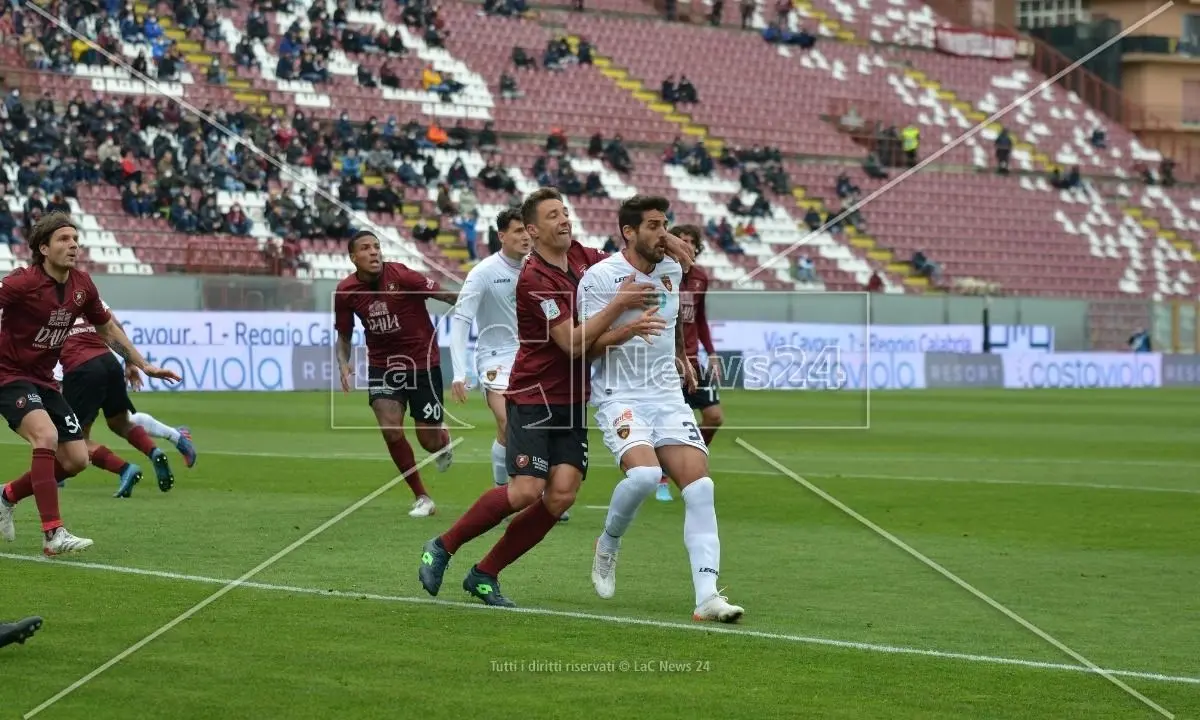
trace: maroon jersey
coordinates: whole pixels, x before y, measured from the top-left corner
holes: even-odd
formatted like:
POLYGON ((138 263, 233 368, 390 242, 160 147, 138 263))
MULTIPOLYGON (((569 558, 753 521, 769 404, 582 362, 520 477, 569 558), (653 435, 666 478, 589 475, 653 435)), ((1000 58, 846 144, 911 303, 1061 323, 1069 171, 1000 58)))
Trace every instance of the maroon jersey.
MULTIPOLYGON (((65 374, 96 358, 110 353, 111 351, 104 339, 100 336, 93 325, 84 318, 80 316, 68 332, 67 340, 63 344, 60 361, 65 374)), ((107 304, 101 301, 106 311, 110 309, 107 304)))
POLYGON ((17 269, 0 283, 0 309, 3 313, 3 321, 0 325, 0 385, 24 381, 55 390, 54 370, 63 352, 63 346, 76 319, 82 317, 94 326, 107 324, 111 316, 90 276, 81 270, 70 269, 66 282, 60 285, 40 266, 17 269))
POLYGON ((442 291, 438 283, 399 263, 385 262, 378 278, 373 282, 362 282, 355 272, 337 285, 334 302, 335 329, 340 335, 349 336, 353 333, 355 315, 362 321, 370 366, 386 369, 426 369, 440 367, 440 358, 435 329, 426 306, 426 299, 442 291))
POLYGON ((683 325, 686 356, 692 359, 695 365, 701 343, 709 355, 715 353, 706 314, 706 294, 710 280, 701 265, 693 265, 692 269, 684 274, 680 294, 680 321, 683 325))
POLYGON ((547 262, 535 251, 529 255, 518 279, 516 289, 516 306, 520 346, 510 375, 507 399, 517 405, 580 404, 588 400, 590 388, 586 358, 569 358, 549 335, 549 329, 564 322, 575 322, 577 289, 579 281, 587 269, 604 258, 604 254, 573 241, 567 253, 568 272, 547 262))

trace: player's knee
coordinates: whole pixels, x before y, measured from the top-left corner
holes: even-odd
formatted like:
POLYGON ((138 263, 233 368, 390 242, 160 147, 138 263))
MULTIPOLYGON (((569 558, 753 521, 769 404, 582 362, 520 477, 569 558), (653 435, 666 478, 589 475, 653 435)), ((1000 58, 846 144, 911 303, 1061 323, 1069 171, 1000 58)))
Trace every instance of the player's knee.
POLYGON ((705 476, 687 484, 685 488, 687 491, 684 496, 685 501, 690 505, 699 506, 711 506, 715 504, 715 485, 710 477, 705 476))
POLYGON ((507 486, 508 499, 511 506, 517 511, 531 505, 541 497, 544 490, 544 484, 536 478, 528 476, 517 476, 511 480, 507 486))
POLYGON ((87 445, 80 443, 72 443, 70 449, 59 453, 57 459, 63 470, 69 476, 74 476, 84 471, 88 466, 89 461, 87 445))
POLYGON ((441 449, 447 444, 449 439, 447 431, 440 426, 420 425, 416 428, 417 439, 422 448, 429 452, 435 452, 441 449))
POLYGON ((132 425, 127 414, 106 418, 106 424, 113 433, 123 437, 132 429, 132 425))
POLYGON ((58 432, 56 427, 49 417, 45 416, 39 420, 35 415, 26 416, 22 423, 20 434, 27 440, 33 449, 46 449, 55 450, 58 446, 58 432))
POLYGON ((396 444, 401 443, 405 441, 405 435, 402 427, 394 426, 382 428, 381 432, 386 445, 390 446, 396 444))
POLYGON ((638 494, 647 496, 653 493, 656 489, 658 483, 662 476, 662 468, 658 466, 640 466, 630 468, 626 473, 627 482, 632 485, 638 494))
POLYGON ((724 418, 722 409, 718 406, 712 406, 702 411, 702 422, 705 427, 716 429, 723 425, 724 418))
POLYGON ((548 487, 542 499, 542 500, 549 512, 554 515, 560 515, 565 512, 574 504, 577 494, 577 488, 573 487, 548 487))

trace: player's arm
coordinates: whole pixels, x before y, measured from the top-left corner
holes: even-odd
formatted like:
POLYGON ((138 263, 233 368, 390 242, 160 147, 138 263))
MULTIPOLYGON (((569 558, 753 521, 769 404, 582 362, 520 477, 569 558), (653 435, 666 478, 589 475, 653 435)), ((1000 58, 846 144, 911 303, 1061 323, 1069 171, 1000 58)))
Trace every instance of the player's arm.
POLYGON ((14 272, 0 281, 0 312, 18 303, 24 292, 23 283, 21 280, 24 276, 18 275, 14 272))
POLYGON ((350 389, 350 378, 353 373, 352 354, 352 337, 354 326, 354 312, 344 292, 336 292, 334 300, 334 328, 337 334, 335 342, 335 352, 339 369, 339 374, 344 392, 348 393, 350 389))
POLYGON ((707 287, 706 286, 697 299, 694 318, 699 340, 708 356, 708 372, 714 382, 721 380, 721 365, 716 353, 711 334, 711 330, 707 319, 706 308, 707 287))
MULTIPOLYGON (((560 322, 549 327, 551 337, 560 348, 572 358, 587 357, 598 339, 612 328, 613 323, 627 310, 647 307, 656 302, 653 285, 634 282, 634 275, 630 274, 614 294, 607 296, 597 288, 605 282, 603 278, 585 276, 579 292, 581 316, 585 319, 580 323, 560 322)), ((654 328, 661 330, 665 325, 660 318, 645 318, 645 313, 642 318, 632 324, 641 328, 643 332, 655 334, 654 328)))
POLYGON ((690 242, 669 233, 667 233, 667 247, 666 254, 670 257, 678 262, 685 273, 689 271, 694 264, 695 256, 695 249, 690 242))
POLYGON ((469 363, 467 348, 471 326, 475 318, 482 299, 485 282, 480 279, 479 273, 470 272, 459 293, 451 318, 450 338, 451 356, 453 368, 452 395, 460 402, 466 402, 466 390, 467 370, 469 363))
POLYGON ((694 392, 697 386, 697 379, 691 363, 686 353, 686 342, 684 326, 683 322, 676 322, 675 331, 675 356, 677 368, 680 373, 684 388, 689 393, 694 392))
POLYGON ((100 312, 90 311, 90 308, 85 308, 85 316, 95 327, 97 332, 109 347, 122 358, 127 368, 135 368, 150 377, 177 382, 182 380, 176 373, 150 364, 134 346, 121 326, 102 303, 97 296, 93 296, 96 300, 95 306, 100 312))

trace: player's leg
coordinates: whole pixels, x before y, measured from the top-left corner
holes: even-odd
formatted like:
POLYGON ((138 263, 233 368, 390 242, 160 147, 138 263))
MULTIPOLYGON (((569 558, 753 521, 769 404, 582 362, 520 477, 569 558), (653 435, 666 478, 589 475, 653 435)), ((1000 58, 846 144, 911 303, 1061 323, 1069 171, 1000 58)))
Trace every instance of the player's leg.
POLYGON ((428 370, 418 371, 412 374, 412 385, 407 394, 407 400, 414 423, 417 438, 420 445, 429 453, 439 453, 434 462, 440 472, 445 472, 452 465, 453 459, 450 434, 444 423, 444 404, 442 371, 437 366, 428 370))
MULTIPOLYGON (((498 578, 501 572, 538 544, 559 521, 560 515, 568 510, 575 500, 586 470, 586 443, 579 443, 578 434, 568 430, 556 430, 551 437, 550 464, 544 493, 513 518, 496 544, 468 573, 463 582, 463 589, 489 606, 514 607, 514 603, 502 594, 498 578)), ((586 441, 586 429, 583 435, 586 441)))
POLYGON ((11 623, 0 623, 0 648, 13 644, 22 644, 31 637, 41 628, 43 621, 41 617, 33 616, 11 623))
MULTIPOLYGON (((87 468, 89 461, 87 443, 83 438, 81 425, 63 397, 56 391, 45 391, 44 396, 45 407, 57 431, 58 440, 55 457, 55 495, 58 490, 57 481, 75 476, 87 468)), ((43 553, 48 557, 81 552, 93 544, 93 540, 75 536, 60 524, 56 529, 47 533, 43 541, 43 553)))
MULTIPOLYGON (((130 497, 134 486, 142 480, 142 473, 139 466, 126 461, 107 447, 92 440, 90 436, 91 424, 86 424, 83 428, 83 434, 87 447, 90 463, 94 466, 117 475, 119 479, 118 488, 113 497, 126 498, 130 497)), ((64 486, 65 482, 60 482, 60 487, 64 486)))
POLYGON ((497 526, 507 517, 531 505, 543 495, 549 469, 546 463, 549 456, 550 434, 543 426, 545 408, 515 405, 510 403, 508 407, 507 438, 507 464, 510 480, 506 485, 493 487, 481 495, 473 505, 443 534, 430 540, 424 545, 418 577, 426 591, 436 596, 451 558, 461 546, 497 526))
POLYGON ((730 604, 717 588, 720 566, 720 545, 715 508, 714 485, 709 475, 707 449, 687 409, 680 407, 673 420, 665 413, 659 417, 656 432, 657 455, 667 473, 679 486, 685 506, 684 539, 691 563, 696 603, 692 619, 736 622, 744 613, 743 608, 730 604))
POLYGON ((31 445, 31 470, 0 488, 0 536, 9 542, 15 539, 13 508, 21 501, 33 495, 41 519, 44 536, 44 549, 53 537, 65 537, 73 541, 66 544, 71 550, 81 550, 91 545, 91 541, 70 535, 63 527, 59 506, 58 481, 81 470, 86 464, 86 449, 77 468, 69 457, 67 466, 61 465, 56 458, 60 437, 68 441, 81 439, 81 428, 58 391, 18 381, 0 388, 0 410, 12 429, 31 445))
POLYGON ((104 372, 104 383, 106 387, 102 408, 108 426, 113 433, 125 439, 130 445, 143 454, 151 461, 160 491, 167 492, 174 487, 174 478, 166 453, 157 446, 146 429, 131 420, 131 416, 136 410, 129 396, 126 377, 123 368, 110 354, 98 360, 104 372))
POLYGON ((185 460, 186 465, 189 469, 196 464, 197 454, 191 438, 190 432, 186 426, 175 428, 163 423, 148 413, 135 411, 130 413, 129 417, 130 421, 146 430, 151 437, 167 440, 172 443, 185 460))
POLYGON ((502 390, 494 390, 489 387, 485 389, 485 399, 495 419, 496 425, 496 436, 491 447, 491 455, 494 485, 498 486, 505 485, 508 481, 506 440, 507 434, 507 414, 505 406, 505 399, 502 390))
POLYGON ((130 497, 134 486, 142 479, 142 471, 137 465, 129 463, 104 446, 91 440, 91 430, 102 409, 107 410, 114 384, 112 375, 115 371, 119 383, 117 390, 127 399, 124 376, 120 365, 111 355, 91 360, 78 368, 64 375, 62 383, 63 397, 74 413, 82 428, 82 436, 86 443, 91 464, 118 476, 119 482, 114 497, 130 497))
POLYGON ((615 568, 622 538, 644 501, 654 492, 658 479, 662 474, 651 440, 651 429, 647 423, 632 407, 619 402, 601 404, 596 413, 597 424, 601 427, 605 444, 617 460, 626 476, 613 489, 603 530, 595 544, 591 580, 597 593, 601 598, 611 598, 615 592, 615 568))
POLYGON ((371 398, 371 406, 389 453, 398 471, 404 478, 414 496, 414 502, 408 514, 412 517, 426 517, 436 513, 436 507, 427 493, 422 481, 413 450, 404 432, 404 406, 401 401, 392 397, 377 396, 371 398))

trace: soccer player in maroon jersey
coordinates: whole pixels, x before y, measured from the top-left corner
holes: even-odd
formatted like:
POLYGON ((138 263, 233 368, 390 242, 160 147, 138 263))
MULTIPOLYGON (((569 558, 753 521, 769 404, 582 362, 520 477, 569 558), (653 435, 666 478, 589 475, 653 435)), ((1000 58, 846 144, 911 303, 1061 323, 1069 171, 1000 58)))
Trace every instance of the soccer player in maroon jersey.
POLYGON ((334 301, 338 359, 343 391, 350 392, 353 367, 351 343, 355 316, 363 323, 368 354, 368 398, 393 461, 416 497, 409 516, 422 517, 434 514, 437 508, 423 486, 412 448, 403 431, 406 406, 413 419, 419 444, 430 453, 442 452, 436 460, 439 471, 445 471, 452 463, 449 433, 443 423, 443 381, 437 335, 425 302, 430 297, 454 307, 458 294, 443 290, 438 283, 397 262, 383 262, 378 238, 371 231, 359 231, 348 243, 349 256, 357 271, 338 284, 334 301))
POLYGON ((488 554, 468 572, 462 587, 488 605, 510 607, 514 604, 501 594, 497 575, 540 542, 573 502, 587 471, 588 443, 586 405, 590 388, 587 355, 635 337, 651 337, 666 326, 655 314, 657 294, 653 286, 624 278, 617 301, 585 322, 576 322, 576 285, 588 267, 605 256, 573 240, 570 219, 557 189, 542 188, 529 195, 522 205, 522 216, 534 244, 516 284, 519 345, 507 392, 507 460, 510 483, 489 490, 445 533, 424 545, 418 577, 426 591, 436 596, 452 555, 467 542, 501 523, 506 517, 520 511, 488 554), (625 310, 650 306, 639 319, 619 328, 609 328, 625 310))
POLYGON ((72 535, 63 525, 59 510, 58 482, 79 473, 88 465, 88 453, 79 421, 57 387, 53 373, 68 333, 77 317, 83 317, 95 327, 98 334, 132 366, 152 377, 177 382, 181 379, 175 373, 148 364, 104 306, 91 276, 75 267, 79 249, 77 227, 67 214, 55 212, 43 216, 31 230, 28 240, 32 255, 32 266, 15 270, 0 283, 0 309, 4 314, 0 329, 0 411, 12 429, 32 445, 31 471, 0 489, 0 538, 14 540, 13 507, 23 499, 34 496, 44 532, 43 552, 49 556, 81 551, 93 545, 92 540, 72 535))
MULTIPOLYGON (((718 390, 721 377, 721 363, 716 355, 706 314, 706 296, 709 284, 709 278, 704 268, 697 264, 685 272, 680 290, 680 308, 679 319, 683 327, 685 352, 692 365, 697 381, 695 390, 685 393, 685 398, 691 409, 700 411, 700 431, 705 444, 710 446, 717 431, 723 423, 723 415, 718 390), (698 349, 702 344, 708 357, 707 369, 700 368, 698 349)), ((695 225, 681 225, 671 229, 670 233, 691 243, 698 257, 703 249, 702 231, 695 225)), ((656 495, 658 500, 668 502, 672 500, 668 479, 665 475, 660 480, 656 495)))
MULTIPOLYGON (((174 478, 165 452, 157 447, 145 428, 133 422, 132 415, 137 412, 129 396, 127 384, 137 389, 141 384, 141 376, 135 367, 123 368, 106 343, 87 320, 81 316, 70 330, 61 355, 63 395, 82 427, 91 463, 118 476, 119 485, 114 497, 128 498, 142 477, 140 466, 125 461, 108 448, 91 440, 90 431, 101 410, 111 431, 150 459, 161 491, 169 492, 174 484, 174 478)), ((188 468, 195 464, 196 454, 189 438, 181 435, 175 447, 184 455, 188 468)), ((108 306, 101 301, 115 323, 119 322, 108 306)))

